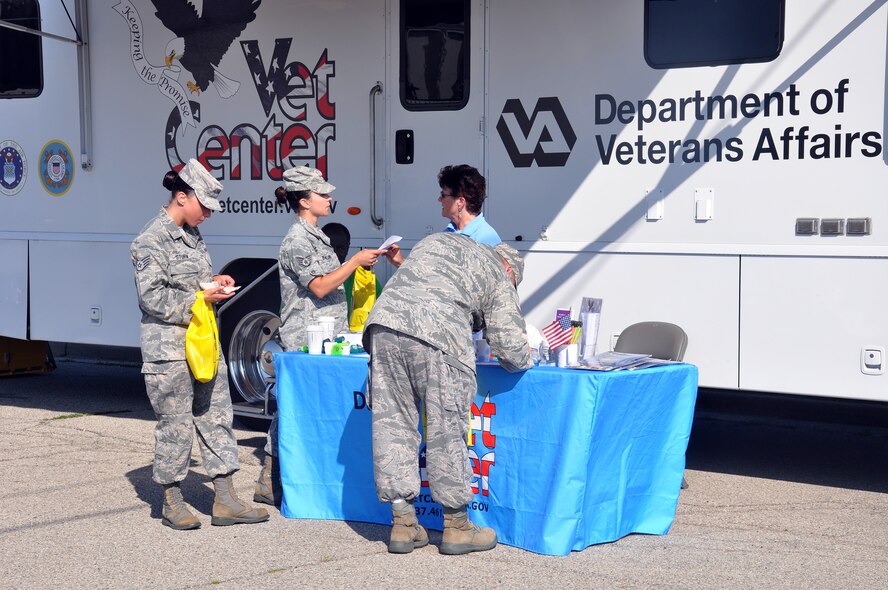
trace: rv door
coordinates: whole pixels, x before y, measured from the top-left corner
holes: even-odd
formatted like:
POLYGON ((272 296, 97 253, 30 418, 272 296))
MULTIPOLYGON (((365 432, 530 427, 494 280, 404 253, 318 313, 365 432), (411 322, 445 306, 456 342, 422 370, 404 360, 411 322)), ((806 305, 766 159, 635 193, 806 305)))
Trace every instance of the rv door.
POLYGON ((441 216, 437 173, 444 165, 468 163, 484 173, 483 133, 484 89, 484 6, 483 0, 401 0, 394 3, 390 31, 393 58, 387 92, 390 115, 389 157, 391 168, 385 224, 386 233, 403 235, 405 249, 429 233, 441 231, 449 221, 441 216))

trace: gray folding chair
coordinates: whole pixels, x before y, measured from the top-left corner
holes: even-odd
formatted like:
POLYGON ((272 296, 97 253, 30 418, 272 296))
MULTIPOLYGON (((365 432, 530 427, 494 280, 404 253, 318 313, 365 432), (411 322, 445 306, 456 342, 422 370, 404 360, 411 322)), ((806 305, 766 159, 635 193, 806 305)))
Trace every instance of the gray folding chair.
MULTIPOLYGON (((672 323, 647 321, 633 324, 623 330, 614 346, 614 351, 639 354, 648 354, 655 358, 667 360, 682 361, 687 346, 688 338, 684 330, 680 327, 672 323)), ((680 489, 687 489, 688 483, 683 476, 680 489)))
POLYGON ((681 327, 671 323, 647 321, 633 324, 623 330, 614 346, 614 351, 641 354, 648 354, 655 358, 667 360, 682 361, 686 349, 688 340, 687 335, 681 327))

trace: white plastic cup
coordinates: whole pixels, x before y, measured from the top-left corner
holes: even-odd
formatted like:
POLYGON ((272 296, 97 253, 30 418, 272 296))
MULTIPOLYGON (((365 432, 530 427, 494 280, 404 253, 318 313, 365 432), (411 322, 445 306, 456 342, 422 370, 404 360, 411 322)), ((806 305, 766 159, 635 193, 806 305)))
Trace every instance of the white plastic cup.
POLYGON ((579 347, 578 343, 573 343, 568 346, 567 350, 568 356, 568 366, 574 366, 578 365, 578 353, 579 347))
POLYGON ((323 350, 323 343, 324 337, 323 328, 319 325, 311 325, 307 327, 308 343, 308 354, 322 354, 323 350))
POLYGON ((578 344, 575 343, 561 346, 556 349, 556 365, 563 368, 578 365, 578 344))
POLYGON ((334 317, 330 316, 321 316, 316 319, 322 330, 323 334, 323 339, 333 340, 336 334, 335 331, 335 325, 336 321, 334 317))

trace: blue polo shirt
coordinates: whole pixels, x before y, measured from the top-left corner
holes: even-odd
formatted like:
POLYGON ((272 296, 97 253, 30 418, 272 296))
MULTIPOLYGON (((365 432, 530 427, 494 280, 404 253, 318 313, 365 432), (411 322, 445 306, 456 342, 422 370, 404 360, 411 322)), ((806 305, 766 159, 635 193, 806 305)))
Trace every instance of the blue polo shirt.
POLYGON ((483 213, 479 213, 477 217, 467 224, 465 228, 458 231, 452 221, 444 230, 446 232, 452 232, 462 234, 467 236, 479 243, 495 246, 502 241, 496 231, 485 219, 483 213))

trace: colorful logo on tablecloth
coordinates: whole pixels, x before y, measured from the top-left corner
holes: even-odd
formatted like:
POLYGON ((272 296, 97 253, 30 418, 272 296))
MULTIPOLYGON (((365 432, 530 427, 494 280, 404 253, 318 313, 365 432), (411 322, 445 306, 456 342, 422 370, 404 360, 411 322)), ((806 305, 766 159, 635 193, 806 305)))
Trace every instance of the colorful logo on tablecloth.
POLYGON ((469 443, 469 456, 473 470, 472 493, 480 493, 485 497, 489 495, 489 469, 495 465, 495 452, 496 436, 493 432, 492 426, 493 418, 496 413, 496 404, 491 403, 489 391, 480 407, 473 403, 471 409, 471 439, 469 443), (477 436, 480 432, 481 444, 477 444, 477 436))
POLYGON ((52 196, 62 196, 69 190, 73 182, 75 170, 74 160, 70 148, 63 142, 59 140, 51 140, 42 149, 39 160, 39 177, 44 189, 52 196))
MULTIPOLYGON (((495 465, 495 452, 496 436, 493 431, 493 418, 496 414, 496 404, 490 401, 489 391, 480 407, 474 402, 471 408, 471 431, 468 443, 469 448, 468 452, 473 474, 471 485, 473 494, 480 494, 484 497, 489 496, 489 478, 490 468, 495 465)), ((426 462, 426 449, 423 443, 420 452, 419 461, 421 485, 428 488, 428 482, 426 462)), ((487 503, 475 501, 471 503, 471 508, 475 510, 488 510, 487 503)), ((430 495, 427 501, 431 501, 430 495)))
POLYGON ((0 177, 0 193, 9 196, 17 194, 23 187, 25 183, 27 175, 27 164, 22 147, 14 141, 10 140, 5 140, 0 143, 0 162, 3 168, 0 177))

